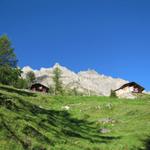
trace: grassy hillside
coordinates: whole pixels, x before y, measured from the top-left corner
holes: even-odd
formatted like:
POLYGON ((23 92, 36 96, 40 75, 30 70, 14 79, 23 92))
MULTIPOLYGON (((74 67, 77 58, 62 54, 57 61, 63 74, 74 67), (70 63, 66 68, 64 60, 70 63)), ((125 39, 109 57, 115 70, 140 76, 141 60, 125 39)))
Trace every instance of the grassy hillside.
POLYGON ((40 150, 143 150, 150 150, 150 97, 147 96, 134 100, 116 99, 104 97, 70 97, 52 96, 32 93, 15 89, 10 87, 0 85, 0 150, 21 150, 25 149, 40 150))

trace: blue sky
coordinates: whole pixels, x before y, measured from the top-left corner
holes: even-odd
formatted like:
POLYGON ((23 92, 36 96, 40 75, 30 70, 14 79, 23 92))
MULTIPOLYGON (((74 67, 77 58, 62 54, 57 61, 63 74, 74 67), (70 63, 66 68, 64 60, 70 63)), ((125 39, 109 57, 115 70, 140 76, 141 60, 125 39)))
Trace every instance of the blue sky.
POLYGON ((15 49, 15 52, 19 60, 19 66, 22 67, 28 65, 35 69, 39 69, 41 67, 50 67, 56 62, 57 62, 77 72, 81 70, 94 69, 100 73, 116 77, 123 78, 130 81, 135 81, 141 84, 148 90, 150 90, 150 70, 148 69, 150 65, 150 8, 150 1, 146 0, 10 0, 0 0, 0 34, 7 34, 11 40, 15 49))

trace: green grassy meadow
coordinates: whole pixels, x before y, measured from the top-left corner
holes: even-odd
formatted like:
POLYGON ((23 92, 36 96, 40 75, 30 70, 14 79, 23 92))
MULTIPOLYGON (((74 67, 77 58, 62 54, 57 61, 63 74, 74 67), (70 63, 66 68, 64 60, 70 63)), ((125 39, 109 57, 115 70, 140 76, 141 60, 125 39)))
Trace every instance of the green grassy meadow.
POLYGON ((94 96, 90 97, 84 96, 51 96, 47 94, 33 93, 26 91, 20 90, 7 86, 0 85, 0 150, 46 150, 150 150, 150 96, 146 95, 134 100, 121 99, 105 97, 98 97, 94 96), (102 129, 106 131, 106 133, 102 133, 102 129))

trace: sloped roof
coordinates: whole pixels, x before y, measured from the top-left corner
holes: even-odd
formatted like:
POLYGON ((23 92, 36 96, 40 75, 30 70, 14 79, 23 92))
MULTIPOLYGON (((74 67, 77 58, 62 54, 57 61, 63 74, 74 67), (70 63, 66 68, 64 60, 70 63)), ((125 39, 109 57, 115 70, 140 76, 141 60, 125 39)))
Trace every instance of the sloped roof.
POLYGON ((119 88, 114 91, 116 91, 124 88, 130 86, 128 87, 132 86, 136 87, 142 91, 145 89, 145 88, 135 82, 130 82, 128 83, 127 83, 123 85, 119 88))

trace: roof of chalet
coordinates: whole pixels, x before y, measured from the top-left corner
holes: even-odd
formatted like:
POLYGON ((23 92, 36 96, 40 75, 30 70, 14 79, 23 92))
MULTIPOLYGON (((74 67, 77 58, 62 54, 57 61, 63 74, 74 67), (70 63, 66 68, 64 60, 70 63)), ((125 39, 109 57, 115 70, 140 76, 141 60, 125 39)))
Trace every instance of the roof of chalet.
POLYGON ((31 88, 36 85, 43 86, 45 88, 49 89, 45 84, 39 83, 35 83, 31 85, 31 88))
POLYGON ((133 86, 141 90, 142 92, 145 88, 135 82, 130 82, 128 83, 127 83, 123 85, 119 88, 114 91, 116 91, 124 88, 129 86, 133 86))

